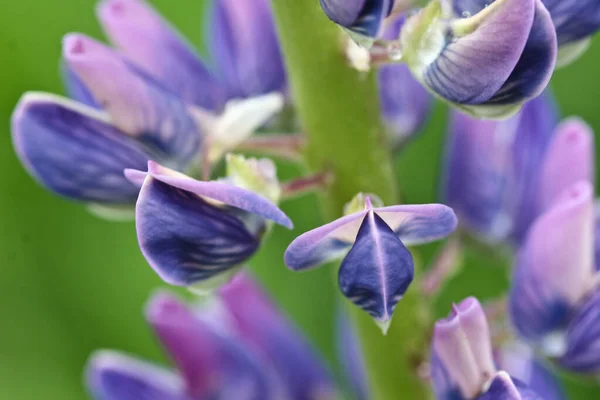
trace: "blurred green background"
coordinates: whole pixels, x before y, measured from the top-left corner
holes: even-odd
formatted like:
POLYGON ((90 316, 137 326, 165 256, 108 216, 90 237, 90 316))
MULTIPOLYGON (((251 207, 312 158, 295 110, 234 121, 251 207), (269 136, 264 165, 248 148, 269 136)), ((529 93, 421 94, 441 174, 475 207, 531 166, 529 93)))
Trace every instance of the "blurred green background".
MULTIPOLYGON (((0 57, 2 64, 0 79, 0 123, 3 128, 0 142, 0 399, 86 399, 82 381, 82 369, 89 354, 97 348, 117 348, 157 361, 165 361, 142 317, 143 306, 150 292, 163 285, 146 264, 137 247, 133 223, 109 223, 91 216, 82 207, 58 198, 43 190, 26 174, 13 153, 9 129, 10 114, 21 94, 29 89, 63 93, 57 68, 63 34, 76 30, 102 38, 94 13, 94 0, 22 0, 18 2, 3 2, 0 13, 0 57)), ((333 364, 335 358, 332 317, 336 294, 331 288, 332 272, 325 269, 302 274, 291 273, 283 265, 282 252, 294 236, 316 225, 319 220, 314 196, 286 203, 283 207, 297 224, 294 233, 277 228, 253 263, 252 268, 282 305, 333 364)), ((445 109, 439 104, 425 132, 398 159, 398 170, 405 202, 413 203, 436 201, 444 132, 445 109)), ((567 69, 556 72, 552 85, 564 115, 580 115, 600 132, 599 81, 597 75, 600 64, 600 39, 583 58, 567 69)), ((505 274, 486 255, 468 256, 467 267, 444 292, 438 303, 438 314, 444 314, 450 303, 469 295, 487 297, 500 293, 506 286, 505 274)), ((154 0, 153 4, 200 48, 205 0, 154 0)), ((599 399, 598 387, 572 381, 569 386, 573 399, 599 399)), ((284 176, 294 172, 290 166, 283 166, 284 176)), ((433 248, 423 251, 425 263, 433 248)))

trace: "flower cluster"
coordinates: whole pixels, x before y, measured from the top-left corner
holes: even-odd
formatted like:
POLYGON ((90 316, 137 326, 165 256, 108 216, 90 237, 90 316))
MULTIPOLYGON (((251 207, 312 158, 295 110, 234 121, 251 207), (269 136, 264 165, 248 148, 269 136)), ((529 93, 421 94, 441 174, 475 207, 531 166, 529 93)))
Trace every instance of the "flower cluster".
MULTIPOLYGON (((347 206, 330 211, 332 221, 298 236, 285 251, 284 262, 292 271, 303 271, 339 261, 337 284, 355 319, 340 310, 338 336, 340 358, 356 399, 370 399, 373 361, 364 357, 373 324, 360 322, 367 313, 386 336, 396 307, 409 290, 419 298, 433 294, 412 282, 423 279, 411 247, 454 237, 448 242, 454 250, 468 247, 465 232, 486 244, 503 244, 514 263, 507 310, 500 316, 510 333, 500 336, 478 300, 471 296, 453 307, 450 316, 434 323, 427 311, 416 317, 426 328, 415 326, 414 337, 432 338, 430 349, 411 349, 415 354, 391 354, 389 358, 409 359, 420 384, 429 379, 437 400, 560 400, 564 396, 548 365, 579 373, 600 374, 600 231, 594 207, 594 169, 593 130, 575 117, 559 123, 552 96, 546 88, 556 67, 568 65, 581 55, 600 26, 599 0, 431 0, 423 9, 414 9, 411 0, 320 0, 321 9, 340 27, 338 63, 361 69, 361 79, 375 67, 379 108, 375 109, 386 134, 372 141, 391 154, 404 147, 426 122, 433 95, 452 105, 442 183, 443 204, 385 205, 374 192, 329 203, 347 206)), ((268 0, 214 0, 208 13, 208 60, 204 59, 144 0, 102 0, 96 13, 113 47, 76 32, 64 36, 61 66, 69 98, 38 92, 24 94, 12 116, 13 145, 24 167, 42 186, 63 197, 85 204, 94 214, 113 219, 134 218, 139 247, 150 267, 169 285, 186 287, 199 299, 188 304, 170 294, 160 293, 151 298, 145 317, 175 365, 175 370, 159 367, 113 351, 99 351, 90 360, 86 380, 93 397, 104 400, 338 400, 344 390, 311 346, 242 269, 258 250, 274 224, 293 230, 293 222, 278 206, 289 197, 312 190, 347 195, 348 172, 334 162, 319 172, 280 183, 275 162, 267 158, 249 158, 232 152, 257 152, 303 161, 303 156, 336 150, 311 148, 310 134, 292 133, 305 128, 295 95, 304 91, 284 67, 283 52, 268 0)), ((451 251, 428 274, 433 288, 449 278, 458 251, 451 251)), ((348 164, 380 162, 356 152, 348 164)), ((320 115, 319 119, 347 117, 320 115)))

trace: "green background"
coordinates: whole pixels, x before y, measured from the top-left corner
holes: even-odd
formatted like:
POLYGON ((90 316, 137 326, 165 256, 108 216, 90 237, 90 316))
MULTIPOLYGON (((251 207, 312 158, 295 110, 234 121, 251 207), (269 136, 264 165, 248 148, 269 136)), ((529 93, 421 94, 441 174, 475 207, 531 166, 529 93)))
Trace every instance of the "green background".
MULTIPOLYGON (((81 370, 89 354, 97 348, 117 348, 157 361, 166 362, 142 317, 143 306, 152 290, 163 285, 144 261, 137 247, 133 223, 110 223, 93 217, 80 206, 56 197, 37 186, 20 165, 13 152, 8 121, 14 106, 23 92, 33 90, 63 93, 58 71, 61 37, 68 32, 82 32, 101 38, 100 29, 95 19, 93 0, 22 0, 18 2, 5 1, 0 9, 0 125, 4 128, 0 137, 0 399, 85 399, 81 370)), ((294 236, 318 224, 316 199, 311 196, 282 205, 297 225, 294 233, 277 228, 252 264, 253 269, 280 303, 333 364, 335 359, 334 324, 335 293, 332 289, 332 271, 324 269, 301 274, 290 273, 282 263, 282 252, 294 236)), ((423 203, 437 200, 446 109, 438 104, 425 132, 398 158, 398 170, 405 203, 423 203)), ((572 66, 556 72, 552 85, 564 115, 579 115, 600 132, 599 82, 596 78, 600 59, 600 40, 589 52, 572 66)), ((501 293, 506 286, 504 273, 487 254, 468 255, 466 268, 443 293, 438 302, 438 313, 443 314, 450 304, 468 295, 487 297, 501 293)), ((200 48, 204 5, 202 0, 157 0, 152 3, 200 48)), ((595 386, 573 381, 568 385, 574 399, 598 399, 600 394, 595 386)), ((298 172, 289 166, 282 166, 283 176, 298 172)), ((430 254, 431 247, 421 253, 430 254)))

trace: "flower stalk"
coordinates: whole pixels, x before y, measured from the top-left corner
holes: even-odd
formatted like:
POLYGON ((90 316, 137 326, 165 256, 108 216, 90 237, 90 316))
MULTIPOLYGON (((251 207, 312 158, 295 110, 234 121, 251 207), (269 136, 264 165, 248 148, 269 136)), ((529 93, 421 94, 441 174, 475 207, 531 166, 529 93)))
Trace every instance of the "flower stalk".
MULTIPOLYGON (((335 180, 322 191, 321 200, 324 216, 329 220, 340 217, 344 204, 359 192, 376 193, 387 204, 397 204, 398 192, 390 153, 384 137, 384 128, 381 122, 376 79, 375 75, 361 73, 350 68, 345 61, 344 49, 339 46, 339 28, 328 20, 315 0, 272 0, 293 94, 306 136, 305 158, 312 172, 330 170, 335 180)), ((349 307, 360 337, 371 387, 371 400, 387 400, 409 392, 413 398, 428 398, 427 384, 418 377, 416 370, 427 348, 426 328, 429 317, 416 285, 397 306, 397 317, 386 337, 367 314, 356 307, 349 307)))

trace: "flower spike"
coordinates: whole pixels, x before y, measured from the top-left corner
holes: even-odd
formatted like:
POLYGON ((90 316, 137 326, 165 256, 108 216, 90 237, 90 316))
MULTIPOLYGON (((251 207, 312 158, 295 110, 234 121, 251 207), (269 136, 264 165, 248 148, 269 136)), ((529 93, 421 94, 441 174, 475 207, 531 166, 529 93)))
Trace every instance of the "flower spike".
POLYGON ((412 257, 405 245, 425 243, 440 239, 448 235, 455 229, 457 222, 456 217, 450 208, 437 204, 408 206, 374 207, 369 197, 361 194, 356 199, 364 199, 364 210, 356 212, 357 201, 352 201, 346 209, 351 214, 326 225, 306 233, 295 239, 286 250, 284 258, 287 266, 296 271, 308 269, 339 258, 344 258, 339 272, 338 281, 343 294, 353 302, 371 314, 385 333, 391 319, 394 308, 412 281, 414 273, 412 257))

